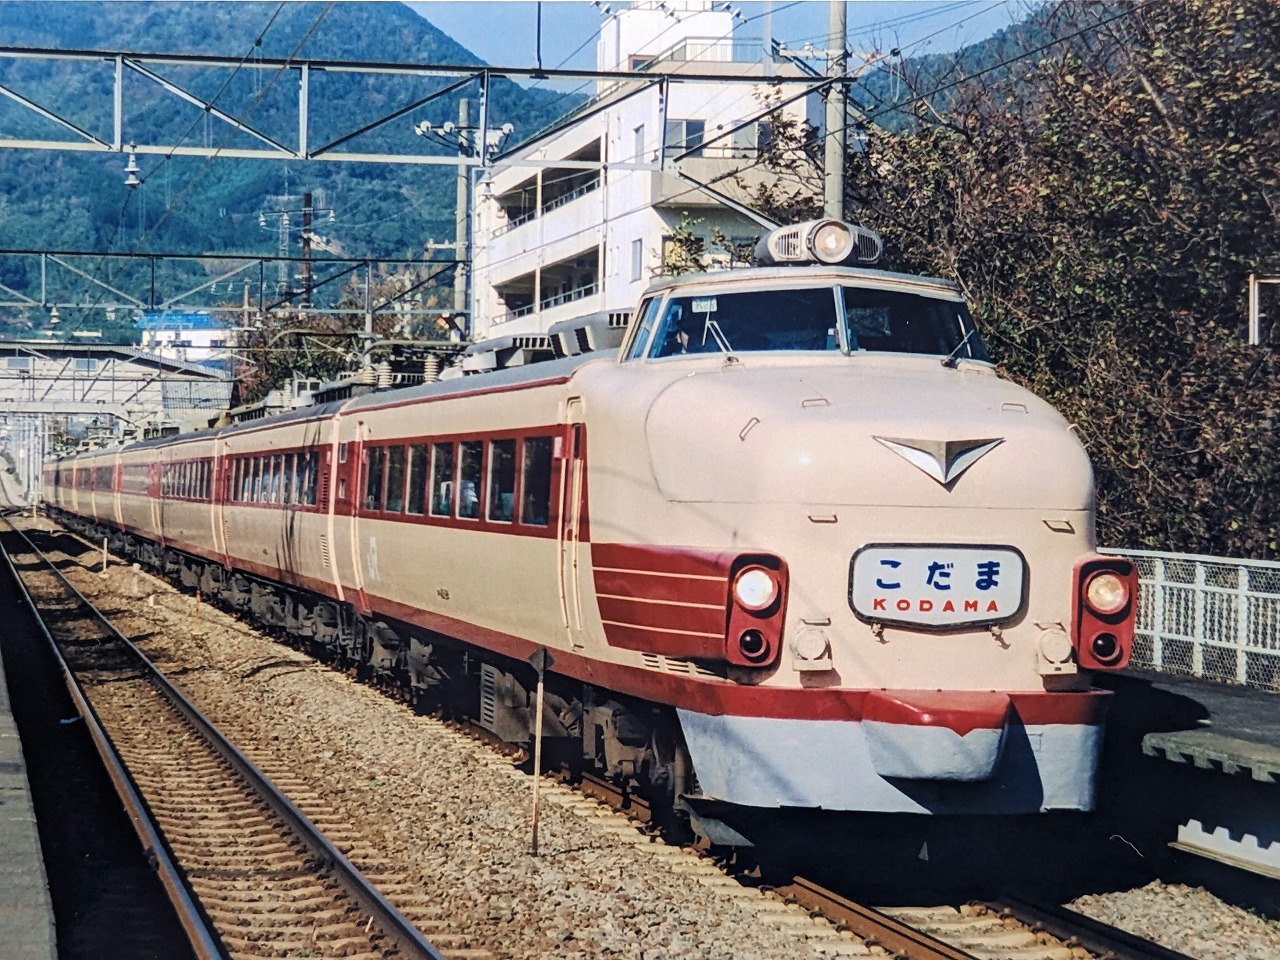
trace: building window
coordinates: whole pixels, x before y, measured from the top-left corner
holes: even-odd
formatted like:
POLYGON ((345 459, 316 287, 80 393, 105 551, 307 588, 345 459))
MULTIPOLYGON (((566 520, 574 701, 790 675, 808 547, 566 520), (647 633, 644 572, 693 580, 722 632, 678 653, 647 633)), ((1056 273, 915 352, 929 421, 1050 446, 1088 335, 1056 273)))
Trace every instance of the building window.
POLYGON ((631 280, 634 282, 642 279, 643 269, 643 239, 634 239, 631 245, 631 280))
POLYGON ((96 370, 98 361, 92 358, 76 358, 74 364, 74 370, 77 372, 92 372, 96 370))
POLYGON ((7 365, 8 369, 29 371, 32 365, 30 357, 24 357, 14 356, 7 359, 7 365))
POLYGON ((641 124, 633 129, 633 156, 636 163, 644 163, 645 138, 645 125, 641 124))
POLYGON ((684 120, 668 120, 666 127, 666 156, 673 157, 688 152, 690 157, 702 157, 702 146, 705 135, 705 120, 686 119, 684 120))

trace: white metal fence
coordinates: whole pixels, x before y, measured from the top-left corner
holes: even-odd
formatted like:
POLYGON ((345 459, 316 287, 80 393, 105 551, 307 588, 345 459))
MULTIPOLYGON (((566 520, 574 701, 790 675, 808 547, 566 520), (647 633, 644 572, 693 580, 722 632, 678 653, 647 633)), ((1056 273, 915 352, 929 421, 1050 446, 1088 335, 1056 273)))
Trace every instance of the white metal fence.
POLYGON ((1280 563, 1133 550, 1106 550, 1111 553, 1132 558, 1139 568, 1140 602, 1132 663, 1134 667, 1280 691, 1280 563))

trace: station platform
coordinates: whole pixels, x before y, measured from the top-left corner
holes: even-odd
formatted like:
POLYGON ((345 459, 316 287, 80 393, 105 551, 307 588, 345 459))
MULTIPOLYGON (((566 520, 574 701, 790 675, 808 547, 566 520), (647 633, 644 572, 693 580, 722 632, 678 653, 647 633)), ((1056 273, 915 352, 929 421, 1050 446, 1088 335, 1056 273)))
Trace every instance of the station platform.
POLYGON ((0 660, 0 946, 5 960, 53 960, 57 957, 54 919, 21 743, 11 708, 3 664, 0 660))
POLYGON ((1177 810, 1176 823, 1167 841, 1171 848, 1280 881, 1280 693, 1160 673, 1125 671, 1100 682, 1116 692, 1108 733, 1125 757, 1115 758, 1137 781, 1129 785, 1130 797, 1142 797, 1151 809, 1177 810))
POLYGON ((1142 740, 1142 750, 1146 755, 1230 774, 1244 775, 1263 783, 1280 783, 1280 694, 1247 687, 1231 686, 1197 679, 1145 673, 1136 675, 1155 689, 1194 703, 1204 714, 1195 728, 1147 733, 1142 740))

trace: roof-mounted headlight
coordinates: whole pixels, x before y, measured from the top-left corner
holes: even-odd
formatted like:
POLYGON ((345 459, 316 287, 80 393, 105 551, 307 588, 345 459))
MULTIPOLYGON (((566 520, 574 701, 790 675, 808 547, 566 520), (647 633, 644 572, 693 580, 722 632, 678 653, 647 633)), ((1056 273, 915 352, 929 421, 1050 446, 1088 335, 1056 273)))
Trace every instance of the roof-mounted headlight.
POLYGON ((756 248, 756 258, 761 265, 819 263, 829 265, 876 262, 882 250, 882 242, 878 234, 866 228, 830 219, 823 219, 775 229, 761 239, 756 248))

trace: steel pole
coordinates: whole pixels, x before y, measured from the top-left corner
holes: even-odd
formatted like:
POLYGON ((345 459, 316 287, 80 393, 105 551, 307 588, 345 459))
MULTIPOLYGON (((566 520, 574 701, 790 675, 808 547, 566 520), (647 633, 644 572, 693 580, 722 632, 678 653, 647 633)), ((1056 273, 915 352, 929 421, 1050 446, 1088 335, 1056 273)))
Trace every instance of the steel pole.
MULTIPOLYGON (((824 216, 835 219, 844 219, 846 116, 846 86, 842 81, 831 85, 826 96, 824 155, 824 216)), ((846 0, 829 0, 829 21, 827 77, 840 78, 844 76, 847 66, 846 44, 847 18, 846 0)))
MULTIPOLYGON (((454 285, 454 310, 458 313, 465 313, 467 306, 467 294, 469 250, 468 242, 469 196, 469 170, 466 162, 460 162, 457 168, 456 190, 455 245, 455 259, 459 261, 455 268, 454 285)), ((466 97, 459 100, 458 127, 458 152, 460 161, 464 161, 468 157, 470 140, 467 131, 470 121, 470 101, 466 97)))

